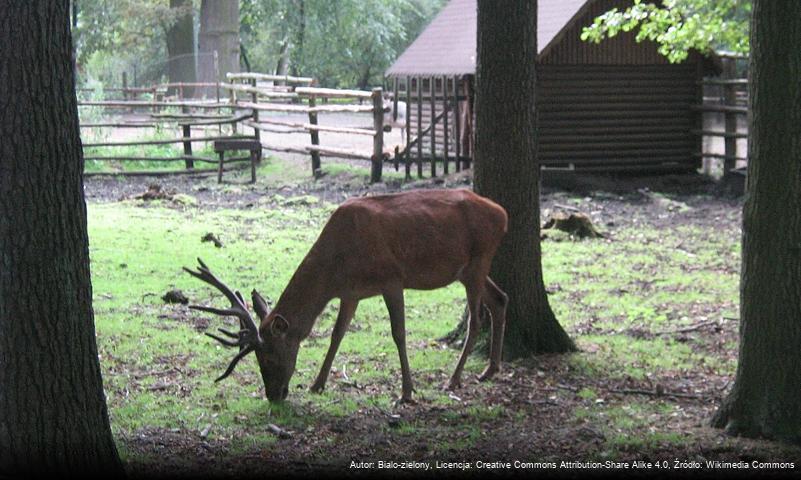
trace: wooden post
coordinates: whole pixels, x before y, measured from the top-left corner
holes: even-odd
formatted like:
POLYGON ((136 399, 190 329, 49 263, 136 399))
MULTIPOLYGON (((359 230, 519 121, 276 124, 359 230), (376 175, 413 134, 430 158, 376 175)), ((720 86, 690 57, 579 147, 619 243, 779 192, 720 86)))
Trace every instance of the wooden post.
MULTIPOLYGON (((704 156, 705 152, 705 139, 704 135, 698 135, 691 139, 694 151, 698 151, 700 155, 698 161, 704 175, 709 176, 711 172, 711 159, 704 156)), ((705 69, 704 62, 696 62, 696 77, 698 84, 695 93, 695 104, 704 106, 704 89, 705 91, 704 79, 705 69)), ((694 113, 695 117, 694 120, 695 130, 700 131, 704 131, 704 120, 705 118, 703 109, 699 109, 694 113)))
MULTIPOLYGON (((219 104, 221 99, 220 94, 220 89, 221 91, 219 79, 215 82, 216 84, 216 100, 217 104, 219 104)), ((223 125, 221 124, 219 125, 218 126, 218 130, 220 134, 221 136, 223 132, 223 125)), ((235 126, 236 125, 232 126, 232 132, 235 133, 235 126)), ((233 113, 236 110, 232 110, 233 113)))
POLYGON ((405 165, 406 181, 411 179, 410 169, 411 167, 410 129, 411 86, 411 80, 408 75, 406 78, 406 104, 405 127, 405 165))
POLYGON ((393 121, 393 125, 397 121, 398 105, 398 90, 399 78, 395 77, 393 80, 393 113, 392 117, 393 121))
MULTIPOLYGON (((252 119, 255 125, 259 123, 259 111, 255 107, 252 111, 252 119)), ((253 127, 254 133, 254 137, 257 141, 261 142, 260 135, 260 130, 255 126, 253 127)), ((251 95, 251 99, 254 104, 258 103, 258 94, 254 91, 251 95)), ((255 88, 257 83, 256 79, 251 79, 250 85, 255 88)))
POLYGON ((250 150, 251 162, 251 183, 256 183, 256 165, 260 160, 261 154, 260 150, 250 150))
MULTIPOLYGON (((737 139, 734 135, 737 131, 737 114, 728 110, 725 114, 725 131, 728 135, 724 138, 725 151, 723 179, 728 179, 732 174, 732 170, 736 167, 737 145, 737 139)), ((736 106, 736 85, 732 82, 724 85, 724 105, 732 107, 736 106)), ((724 77, 729 80, 733 80, 736 76, 736 60, 730 57, 724 65, 724 77)))
MULTIPOLYGON (((235 112, 235 108, 237 100, 236 99, 236 91, 232 89, 233 90, 230 90, 229 96, 230 102, 232 106, 232 112, 235 112)), ((232 127, 232 134, 236 134, 237 132, 237 122, 231 123, 232 127)))
POLYGON ((381 181, 383 164, 383 119, 384 115, 383 108, 382 88, 373 88, 372 92, 373 120, 375 133, 372 159, 371 178, 371 183, 376 183, 381 181))
POLYGON ((448 163, 449 159, 449 135, 448 126, 449 101, 448 94, 449 90, 448 85, 448 77, 444 75, 442 79, 443 83, 443 126, 443 153, 444 173, 446 176, 449 172, 449 167, 448 163))
POLYGON ((218 154, 219 158, 218 173, 218 183, 222 182, 223 171, 224 161, 224 151, 220 151, 218 154))
POLYGON ((192 142, 188 140, 191 136, 191 126, 187 124, 182 125, 183 133, 183 137, 185 140, 183 143, 184 155, 188 158, 185 158, 185 168, 190 169, 194 168, 194 162, 192 158, 189 158, 193 155, 192 148, 192 142))
MULTIPOLYGON (((317 176, 320 172, 321 167, 320 152, 317 150, 311 150, 312 168, 313 177, 317 178, 317 176)), ((319 146, 319 131, 314 129, 310 130, 311 144, 315 146, 319 146)), ((318 116, 316 112, 309 111, 308 116, 310 125, 318 125, 318 116)), ((313 109, 316 105, 316 99, 314 95, 310 95, 308 99, 308 105, 309 109, 313 109)))
POLYGON ((123 94, 123 98, 126 102, 128 99, 128 89, 127 72, 123 70, 122 75, 122 82, 123 94))
POLYGON ((461 161, 460 157, 461 153, 460 108, 459 103, 459 88, 460 76, 454 76, 453 81, 454 116, 454 126, 455 150, 456 172, 461 171, 461 161))
MULTIPOLYGON (((193 154, 192 147, 192 142, 189 140, 191 136, 191 126, 187 124, 182 125, 183 137, 185 140, 183 143, 183 148, 185 157, 185 169, 194 169, 194 160, 190 158, 193 154)), ((182 113, 188 113, 190 108, 186 106, 182 106, 182 113)))
POLYGON ((435 118, 436 120, 435 83, 436 77, 432 76, 430 79, 430 110, 431 114, 430 121, 431 149, 431 176, 432 178, 436 176, 436 125, 435 118))
POLYGON ((417 77, 416 82, 417 86, 416 90, 417 96, 417 137, 416 135, 417 148, 418 178, 423 178, 422 153, 422 88, 422 77, 417 77))

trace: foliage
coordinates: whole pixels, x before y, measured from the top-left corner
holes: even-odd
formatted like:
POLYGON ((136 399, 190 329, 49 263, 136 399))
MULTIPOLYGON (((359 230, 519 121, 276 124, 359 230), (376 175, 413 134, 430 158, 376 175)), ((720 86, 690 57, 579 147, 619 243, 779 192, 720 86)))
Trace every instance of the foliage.
POLYGON ((320 0, 243 0, 241 6, 242 26, 241 31, 243 44, 254 70, 272 72, 276 67, 282 44, 286 43, 294 71, 302 75, 315 77, 324 86, 356 86, 363 88, 381 83, 384 70, 419 33, 443 3, 443 0, 342 0, 335 2, 320 0))
POLYGON ((748 22, 751 10, 751 0, 665 0, 661 6, 640 0, 635 0, 634 5, 621 11, 615 8, 596 18, 591 26, 584 28, 581 35, 582 40, 598 43, 605 38, 612 37, 621 32, 628 32, 639 28, 636 37, 637 41, 652 40, 660 44, 659 51, 672 62, 680 62, 686 58, 690 49, 704 52, 714 49, 725 49, 740 53, 747 53, 749 49, 748 38, 748 22))
MULTIPOLYGON (((79 75, 83 78, 97 78, 110 85, 116 86, 120 84, 121 71, 135 71, 139 83, 159 80, 166 66, 166 33, 179 17, 187 13, 183 8, 171 8, 167 0, 75 0, 77 4, 77 25, 73 32, 73 36, 79 75)), ((133 84, 134 79, 132 74, 128 82, 133 84)))
MULTIPOLYGON (((384 70, 421 31, 443 4, 445 0, 340 0, 333 2, 326 0, 240 0, 240 33, 243 56, 252 71, 274 73, 282 53, 288 57, 293 73, 315 77, 322 86, 363 87, 381 84, 384 70)), ((183 8, 170 8, 168 0, 76 0, 78 8, 77 25, 73 32, 80 80, 95 78, 111 86, 119 86, 121 72, 127 71, 130 85, 160 81, 166 73, 167 61, 166 34, 178 18, 186 13, 183 8)), ((194 1, 192 7, 196 27, 199 20, 199 1, 194 1)))

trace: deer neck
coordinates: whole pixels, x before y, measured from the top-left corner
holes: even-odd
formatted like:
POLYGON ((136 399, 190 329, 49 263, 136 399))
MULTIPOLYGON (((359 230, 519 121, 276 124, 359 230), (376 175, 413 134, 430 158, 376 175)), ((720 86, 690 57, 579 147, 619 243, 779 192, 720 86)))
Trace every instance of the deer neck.
POLYGON ((311 332, 317 318, 326 306, 334 297, 329 271, 313 249, 301 263, 277 302, 273 312, 286 318, 290 326, 289 335, 300 340, 305 339, 311 332))

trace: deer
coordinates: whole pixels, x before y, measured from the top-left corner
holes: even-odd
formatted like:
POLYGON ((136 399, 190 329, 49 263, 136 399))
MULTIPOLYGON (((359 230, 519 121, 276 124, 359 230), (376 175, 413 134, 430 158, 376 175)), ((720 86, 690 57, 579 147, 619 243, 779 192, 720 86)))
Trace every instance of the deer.
POLYGON ((240 349, 217 382, 229 376, 242 358, 254 351, 269 402, 281 402, 287 398, 301 342, 310 335, 317 318, 332 299, 339 299, 339 309, 322 367, 310 389, 314 394, 323 392, 337 351, 361 299, 382 295, 388 310, 392 337, 399 353, 402 381, 400 403, 412 403, 413 384, 406 348, 404 289, 433 290, 458 281, 464 285, 468 307, 467 333, 455 370, 447 386, 451 390, 459 388, 466 359, 473 349, 478 335, 481 309, 486 308, 490 312, 491 332, 489 363, 479 377, 480 381, 488 380, 500 370, 506 311, 508 297, 488 276, 495 252, 507 230, 507 213, 500 205, 467 189, 413 191, 348 199, 334 211, 272 309, 255 288, 251 293, 252 304, 260 323, 255 322, 241 293, 233 291, 213 274, 209 267, 198 258, 199 268, 195 270, 184 267, 186 272, 219 290, 231 304, 229 308, 192 305, 192 309, 219 315, 237 317, 240 321, 240 332, 218 329, 226 338, 206 332, 208 336, 226 346, 240 349))

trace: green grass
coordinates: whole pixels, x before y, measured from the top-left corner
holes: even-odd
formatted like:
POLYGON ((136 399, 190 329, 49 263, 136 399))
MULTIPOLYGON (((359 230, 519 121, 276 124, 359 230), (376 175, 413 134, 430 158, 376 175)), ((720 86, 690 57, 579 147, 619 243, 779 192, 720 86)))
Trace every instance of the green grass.
MULTIPOLYGON (((133 203, 91 205, 89 210, 96 321, 113 423, 118 430, 131 431, 147 426, 201 431, 207 423, 210 412, 216 412, 212 434, 225 436, 237 429, 236 416, 262 415, 264 403, 259 392, 261 383, 255 362, 243 361, 232 378, 218 385, 211 380, 224 369, 231 355, 193 329, 192 320, 204 314, 188 313, 183 306, 164 305, 159 296, 174 286, 183 290, 194 302, 225 306, 219 294, 181 271, 181 267, 196 265, 195 257, 200 257, 222 278, 238 289, 258 288, 266 297, 275 301, 331 211, 324 206, 298 209, 250 211, 220 210, 206 213, 198 209, 141 208, 133 203), (179 368, 179 383, 158 391, 159 373, 172 368, 179 368), (217 232, 226 247, 219 249, 199 240, 207 232, 217 232)), ((347 376, 360 384, 395 382, 399 368, 382 299, 363 300, 352 323, 359 329, 346 335, 334 368, 346 368, 347 376)), ((411 364, 418 378, 452 365, 455 352, 432 345, 429 341, 445 334, 461 312, 462 287, 454 286, 434 292, 409 292, 407 296, 408 343, 422 345, 412 349, 411 364)), ((294 396, 329 415, 344 416, 358 409, 364 401, 389 405, 391 398, 368 398, 364 393, 332 403, 330 392, 319 397, 305 393, 329 344, 327 336, 309 339, 302 347, 291 387, 294 396)), ((305 426, 290 406, 286 411, 273 408, 271 414, 287 425, 305 426)), ((317 333, 330 331, 336 314, 336 303, 325 310, 315 329, 317 333)), ((432 397, 442 395, 438 385, 419 381, 420 395, 432 397)), ((212 327, 224 324, 221 318, 210 318, 212 327)), ((468 369, 479 370, 479 362, 470 362, 468 369)))
MULTIPOLYGON (((258 187, 269 185, 268 192, 254 209, 204 209, 202 203, 181 206, 133 201, 89 205, 89 228, 96 321, 101 360, 113 429, 118 438, 128 438, 145 429, 174 431, 190 437, 224 441, 232 453, 272 449, 279 440, 263 428, 269 422, 316 439, 316 449, 336 448, 339 436, 317 430, 337 421, 348 422, 366 412, 390 412, 400 391, 400 368, 384 304, 380 297, 362 301, 337 356, 327 389, 321 396, 307 392, 325 354, 338 305, 334 302, 321 314, 312 336, 303 343, 290 387, 290 402, 271 406, 264 399, 258 368, 252 358, 242 361, 233 375, 219 385, 212 380, 226 368, 233 354, 202 335, 204 318, 211 329, 234 322, 163 303, 160 297, 168 289, 179 288, 195 303, 226 306, 220 294, 182 271, 181 266, 194 266, 199 256, 229 285, 244 291, 255 287, 267 298, 275 301, 336 205, 295 195, 275 195, 272 187, 310 182, 305 166, 270 160, 260 165, 258 187), (221 249, 199 240, 208 232, 215 233, 225 245, 221 249)), ((583 351, 563 358, 567 377, 552 380, 546 371, 548 382, 598 380, 571 393, 560 391, 554 395, 580 404, 572 413, 573 420, 599 426, 605 439, 595 456, 613 458, 635 450, 686 441, 687 436, 666 428, 650 428, 674 414, 675 405, 666 402, 609 401, 602 382, 683 376, 702 365, 716 375, 733 373, 733 362, 670 336, 652 335, 657 331, 694 324, 702 316, 736 315, 737 273, 738 240, 709 228, 686 223, 668 231, 624 226, 615 229, 611 239, 594 241, 546 240, 543 245, 544 274, 552 308, 583 351), (630 330, 650 332, 650 336, 632 336, 630 330)), ((537 413, 529 404, 510 405, 478 401, 456 402, 442 388, 459 354, 434 342, 452 329, 463 311, 464 289, 458 284, 438 290, 406 292, 407 342, 418 399, 442 412, 435 417, 406 419, 393 429, 381 423, 368 429, 393 440, 431 438, 430 450, 445 454, 476 446, 487 436, 486 427, 524 421, 537 413)), ((364 181, 366 169, 324 162, 324 171, 357 184, 364 181)), ((472 356, 464 374, 472 378, 482 370, 485 360, 472 356)), ((239 186, 209 184, 203 187, 233 193, 239 186)), ((500 399, 506 394, 500 389, 490 395, 500 399)))

